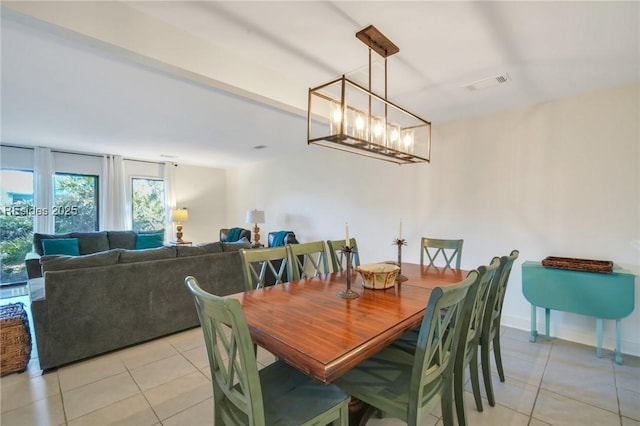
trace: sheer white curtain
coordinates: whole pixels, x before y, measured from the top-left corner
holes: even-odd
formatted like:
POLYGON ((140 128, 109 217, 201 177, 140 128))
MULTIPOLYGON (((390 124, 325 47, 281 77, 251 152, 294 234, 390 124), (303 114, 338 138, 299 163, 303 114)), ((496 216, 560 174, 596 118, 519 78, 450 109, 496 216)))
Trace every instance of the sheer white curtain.
POLYGON ((132 229, 132 223, 131 204, 126 195, 126 186, 124 161, 122 156, 103 156, 103 184, 102 188, 106 188, 102 192, 101 220, 100 229, 109 230, 125 230, 132 229))
POLYGON ((176 209, 175 190, 175 170, 176 164, 169 162, 164 163, 163 177, 165 185, 165 204, 166 208, 165 231, 165 241, 170 241, 174 239, 173 226, 173 222, 171 216, 171 210, 176 209))
POLYGON ((54 233, 54 217, 52 213, 53 201, 54 201, 53 192, 53 176, 54 172, 53 155, 49 148, 39 147, 35 147, 34 154, 34 205, 38 210, 34 220, 34 232, 45 233, 49 234, 54 233))

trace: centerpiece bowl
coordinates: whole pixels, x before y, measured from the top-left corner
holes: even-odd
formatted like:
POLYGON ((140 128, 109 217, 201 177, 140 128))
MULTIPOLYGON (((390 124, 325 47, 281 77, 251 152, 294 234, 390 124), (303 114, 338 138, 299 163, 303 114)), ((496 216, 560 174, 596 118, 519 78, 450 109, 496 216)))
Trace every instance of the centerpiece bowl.
POLYGON ((356 271, 359 272, 362 277, 362 283, 365 288, 378 289, 386 289, 395 286, 397 276, 400 269, 397 265, 385 263, 377 263, 375 264, 367 264, 356 267, 356 271))

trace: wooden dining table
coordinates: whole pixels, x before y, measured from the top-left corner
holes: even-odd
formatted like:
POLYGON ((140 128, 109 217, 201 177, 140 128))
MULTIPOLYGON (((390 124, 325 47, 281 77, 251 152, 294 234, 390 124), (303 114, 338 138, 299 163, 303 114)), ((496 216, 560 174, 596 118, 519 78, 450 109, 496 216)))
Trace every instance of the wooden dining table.
POLYGON ((322 383, 330 383, 350 369, 385 347, 406 332, 420 324, 433 287, 453 284, 463 280, 468 271, 422 266, 418 264, 402 263, 402 274, 409 279, 385 290, 364 288, 359 273, 352 271, 351 288, 361 296, 354 299, 339 298, 338 293, 346 288, 346 272, 333 273, 318 277, 281 284, 228 296, 240 300, 254 342, 295 368, 322 383))

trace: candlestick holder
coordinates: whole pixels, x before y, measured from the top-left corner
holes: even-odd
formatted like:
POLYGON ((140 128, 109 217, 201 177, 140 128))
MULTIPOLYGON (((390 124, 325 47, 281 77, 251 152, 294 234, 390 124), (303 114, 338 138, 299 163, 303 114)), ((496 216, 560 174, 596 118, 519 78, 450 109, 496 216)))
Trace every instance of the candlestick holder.
POLYGON ((352 248, 348 246, 343 247, 343 252, 346 258, 346 289, 337 293, 339 297, 347 299, 351 299, 358 298, 359 294, 355 292, 351 289, 351 262, 352 248))
POLYGON ((407 277, 402 274, 402 246, 406 246, 407 244, 406 240, 404 239, 398 238, 393 241, 393 244, 397 245, 398 250, 397 259, 397 265, 398 265, 400 269, 396 278, 396 282, 401 282, 406 281, 409 279, 407 277))

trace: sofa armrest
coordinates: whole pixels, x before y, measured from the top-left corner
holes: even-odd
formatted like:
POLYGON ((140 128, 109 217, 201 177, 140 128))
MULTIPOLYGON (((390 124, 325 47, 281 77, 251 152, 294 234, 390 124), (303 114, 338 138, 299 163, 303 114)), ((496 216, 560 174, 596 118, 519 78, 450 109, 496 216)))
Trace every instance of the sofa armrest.
POLYGON ((30 252, 26 254, 25 259, 26 270, 28 279, 30 279, 42 277, 42 273, 40 261, 40 255, 34 252, 30 252))

